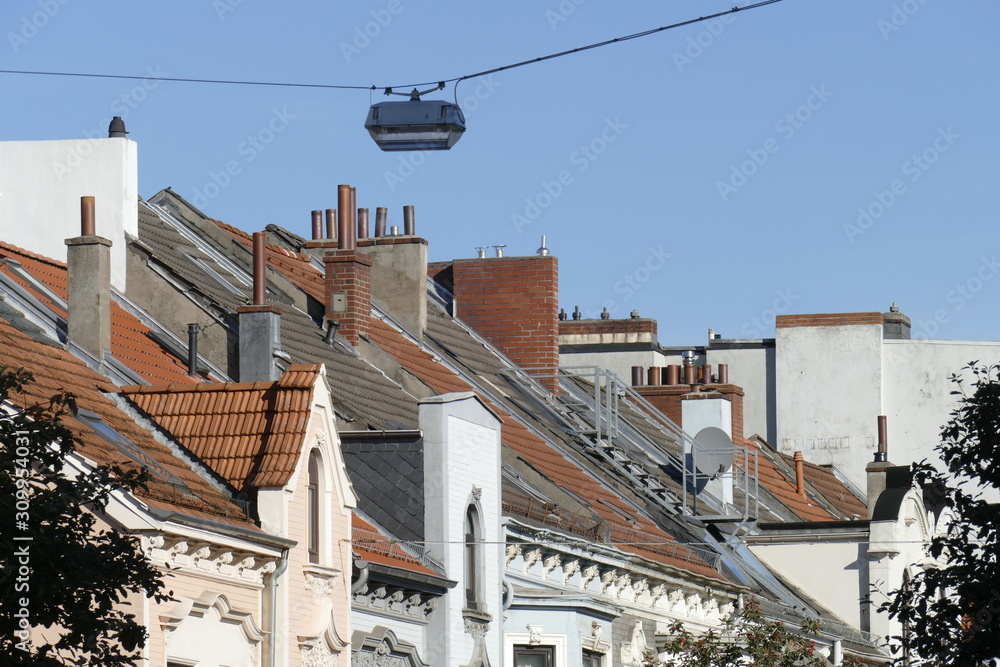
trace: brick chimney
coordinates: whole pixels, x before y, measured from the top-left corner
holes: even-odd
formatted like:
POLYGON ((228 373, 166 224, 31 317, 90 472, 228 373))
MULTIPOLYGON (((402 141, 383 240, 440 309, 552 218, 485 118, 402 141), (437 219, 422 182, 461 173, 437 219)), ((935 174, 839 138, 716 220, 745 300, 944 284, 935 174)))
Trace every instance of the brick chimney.
POLYGON ((105 353, 111 345, 111 241, 96 234, 95 196, 85 196, 80 198, 81 216, 81 236, 66 239, 68 274, 68 336, 70 341, 80 346, 103 363, 105 353))
MULTIPOLYGON (((744 391, 742 387, 726 382, 713 382, 710 365, 705 365, 699 368, 690 363, 687 367, 692 370, 686 376, 708 378, 708 382, 685 383, 683 369, 675 366, 662 367, 659 376, 663 384, 645 384, 632 387, 637 392, 676 424, 693 436, 706 425, 715 425, 730 433, 734 443, 742 444, 744 436, 744 391), (684 413, 692 414, 693 405, 685 405, 692 401, 726 401, 729 405, 728 410, 717 410, 720 421, 731 421, 730 425, 702 423, 685 425, 684 413)), ((728 367, 722 363, 717 370, 721 379, 728 380, 728 367)), ((654 377, 658 375, 641 368, 645 377, 654 377)))
MULTIPOLYGON (((559 367, 558 275, 558 260, 551 254, 521 257, 498 257, 454 260, 450 273, 455 301, 455 315, 468 324, 516 363, 530 371, 534 370, 546 375, 553 375, 559 367)), ((558 383, 554 376, 540 381, 552 391, 557 391, 558 383)), ((439 278, 446 271, 437 271, 439 278)))
POLYGON ((326 252, 323 259, 325 266, 325 287, 327 314, 327 320, 336 324, 336 335, 341 337, 355 347, 359 345, 361 336, 367 336, 370 327, 371 291, 371 277, 372 259, 356 249, 339 249, 326 252))
POLYGON ((271 381, 280 379, 282 370, 278 363, 281 346, 280 323, 281 309, 266 304, 266 232, 255 232, 253 236, 253 267, 254 289, 253 304, 237 308, 239 335, 239 367, 238 374, 240 382, 271 381))

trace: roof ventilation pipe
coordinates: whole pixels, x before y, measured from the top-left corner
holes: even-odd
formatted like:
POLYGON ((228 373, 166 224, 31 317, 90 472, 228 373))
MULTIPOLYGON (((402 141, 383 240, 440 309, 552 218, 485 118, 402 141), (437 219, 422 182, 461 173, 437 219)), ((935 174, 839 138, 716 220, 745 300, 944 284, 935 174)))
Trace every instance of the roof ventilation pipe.
POLYGON ((414 206, 410 205, 403 206, 404 228, 404 235, 411 236, 416 235, 415 226, 415 219, 414 206))

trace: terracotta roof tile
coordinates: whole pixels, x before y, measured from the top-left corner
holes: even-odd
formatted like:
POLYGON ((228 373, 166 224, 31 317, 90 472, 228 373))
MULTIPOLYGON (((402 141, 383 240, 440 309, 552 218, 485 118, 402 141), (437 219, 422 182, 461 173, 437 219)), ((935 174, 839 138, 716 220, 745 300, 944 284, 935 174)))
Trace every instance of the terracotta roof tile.
MULTIPOLYGON (((112 328, 111 353, 136 373, 151 383, 171 382, 189 384, 198 382, 187 375, 186 364, 167 352, 149 337, 150 328, 113 301, 111 308, 112 328)), ((0 242, 0 260, 7 258, 17 261, 32 276, 65 301, 68 296, 66 263, 40 256, 7 243, 0 242)), ((9 265, 0 261, 0 269, 28 291, 60 318, 66 318, 65 310, 14 273, 9 265)))
POLYGON ((272 382, 236 383, 204 383, 196 385, 134 386, 121 388, 123 393, 163 428, 237 489, 264 486, 280 486, 286 484, 297 464, 309 416, 314 384, 320 371, 319 364, 291 365, 280 380, 272 382))
POLYGON ((759 453, 757 457, 757 471, 759 484, 765 488, 779 501, 798 517, 805 521, 828 521, 837 518, 807 493, 805 496, 797 494, 794 473, 787 474, 772 460, 773 450, 760 445, 753 440, 746 440, 744 446, 757 449, 759 453))
POLYGON ((35 341, 14 327, 7 320, 0 318, 0 366, 27 369, 33 373, 35 381, 29 385, 27 395, 14 401, 23 404, 46 401, 56 393, 66 391, 75 395, 79 409, 98 415, 103 423, 129 443, 124 450, 96 432, 84 417, 67 417, 66 422, 79 438, 78 453, 99 465, 113 463, 138 466, 136 459, 124 452, 134 446, 141 456, 149 457, 156 468, 147 489, 136 490, 136 494, 151 506, 253 528, 253 524, 243 511, 201 477, 185 462, 176 457, 165 445, 156 440, 118 408, 104 393, 115 393, 118 389, 63 349, 35 341))

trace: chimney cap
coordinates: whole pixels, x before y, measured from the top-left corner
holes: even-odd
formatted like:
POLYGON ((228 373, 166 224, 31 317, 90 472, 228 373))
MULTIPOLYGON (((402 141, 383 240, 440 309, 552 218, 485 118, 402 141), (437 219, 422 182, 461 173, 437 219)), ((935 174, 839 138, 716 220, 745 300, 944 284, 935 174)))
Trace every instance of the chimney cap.
POLYGON ((630 316, 633 319, 639 319, 641 316, 639 309, 635 309, 631 311, 630 316))
POLYGON ((109 138, 125 138, 128 133, 124 122, 121 116, 114 116, 110 123, 108 131, 109 133, 109 138))
POLYGON ((601 319, 604 320, 610 319, 611 316, 607 308, 608 307, 604 307, 600 315, 601 319))

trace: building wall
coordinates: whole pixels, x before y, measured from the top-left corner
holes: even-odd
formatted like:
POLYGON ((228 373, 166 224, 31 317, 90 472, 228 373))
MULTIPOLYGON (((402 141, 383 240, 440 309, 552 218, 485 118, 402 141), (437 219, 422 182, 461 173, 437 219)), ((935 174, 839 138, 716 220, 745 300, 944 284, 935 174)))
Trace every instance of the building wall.
POLYGON ((887 340, 883 342, 884 412, 887 418, 889 460, 899 466, 933 456, 933 449, 940 441, 940 430, 950 419, 950 413, 957 405, 956 397, 949 393, 956 386, 948 380, 952 374, 960 374, 969 380, 972 374, 961 371, 970 361, 977 360, 982 364, 994 364, 1000 361, 1000 342, 943 341, 931 340, 887 340))
POLYGON ((64 239, 80 236, 80 196, 95 196, 96 234, 112 240, 111 257, 112 285, 124 292, 126 283, 126 233, 137 236, 138 214, 137 144, 129 138, 106 138, 47 141, 0 142, 0 227, 4 232, 4 241, 65 262, 67 255, 64 239))
POLYGON ((776 398, 775 377, 775 348, 758 345, 736 348, 708 348, 706 355, 708 363, 715 367, 719 364, 727 364, 729 369, 729 382, 744 389, 744 432, 748 435, 759 435, 767 440, 771 445, 776 445, 775 402, 776 398))
POLYGON ((499 419, 471 392, 423 399, 420 405, 420 426, 424 433, 425 459, 425 534, 429 549, 428 555, 444 565, 447 577, 459 583, 444 596, 431 618, 425 660, 431 664, 452 667, 475 663, 485 652, 491 665, 501 664, 503 538, 501 528, 499 419), (465 605, 465 517, 470 504, 477 507, 481 525, 479 557, 483 608, 471 615, 465 605))
POLYGON ((755 543, 750 546, 751 552, 810 598, 818 601, 843 621, 856 628, 868 630, 867 618, 862 619, 862 609, 868 609, 861 601, 869 592, 867 540, 857 538, 841 541, 817 541, 776 544, 755 543))
POLYGON ((662 366, 668 363, 679 363, 675 361, 666 361, 664 355, 654 350, 638 350, 636 351, 608 352, 585 352, 560 354, 559 361, 561 367, 597 367, 614 372, 622 382, 629 384, 631 379, 631 367, 636 366, 642 366, 645 370, 652 366, 662 366))
POLYGON ((865 482, 865 465, 871 460, 877 444, 877 418, 882 409, 882 326, 880 313, 840 315, 830 321, 803 319, 801 324, 783 326, 783 322, 806 316, 779 316, 776 327, 776 413, 777 447, 784 452, 802 451, 805 459, 818 464, 834 464, 855 484, 863 487, 865 482))

